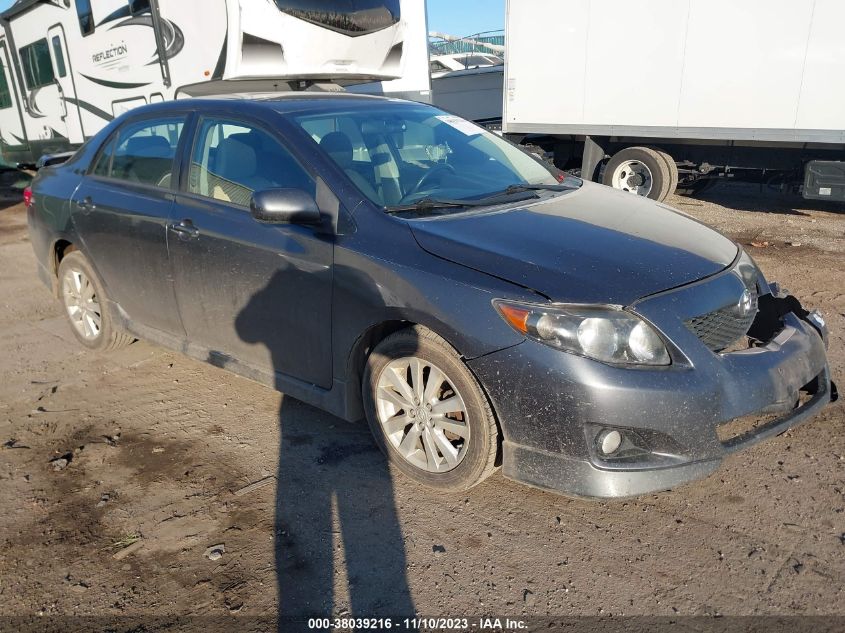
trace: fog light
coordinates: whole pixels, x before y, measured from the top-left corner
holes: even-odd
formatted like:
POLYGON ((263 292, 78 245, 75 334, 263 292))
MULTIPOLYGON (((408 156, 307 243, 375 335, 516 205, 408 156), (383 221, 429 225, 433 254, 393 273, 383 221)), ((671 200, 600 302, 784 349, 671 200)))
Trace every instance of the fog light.
POLYGON ((597 445, 602 454, 606 455, 610 455, 617 451, 621 445, 622 441, 622 436, 620 432, 615 430, 609 430, 605 429, 598 434, 597 441, 597 445))

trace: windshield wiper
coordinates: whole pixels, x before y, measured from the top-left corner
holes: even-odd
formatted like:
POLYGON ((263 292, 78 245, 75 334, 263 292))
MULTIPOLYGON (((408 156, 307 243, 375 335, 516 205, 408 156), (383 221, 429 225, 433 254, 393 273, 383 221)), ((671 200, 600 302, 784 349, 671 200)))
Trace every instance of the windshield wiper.
MULTIPOLYGON (((508 202, 507 198, 516 194, 534 192, 544 190, 561 192, 574 190, 572 186, 560 184, 514 184, 501 191, 493 193, 476 201, 488 205, 497 203, 499 201, 508 202)), ((533 197, 539 197, 535 193, 533 197)), ((528 198, 517 200, 521 201, 528 198)))
POLYGON ((443 208, 461 208, 479 206, 481 205, 476 201, 457 200, 439 199, 428 197, 411 204, 391 206, 385 208, 385 213, 392 214, 411 211, 425 211, 443 208))
POLYGON ((519 184, 515 185, 511 185, 504 190, 487 197, 487 199, 531 191, 538 191, 543 190, 564 192, 575 189, 574 186, 561 184, 519 184))

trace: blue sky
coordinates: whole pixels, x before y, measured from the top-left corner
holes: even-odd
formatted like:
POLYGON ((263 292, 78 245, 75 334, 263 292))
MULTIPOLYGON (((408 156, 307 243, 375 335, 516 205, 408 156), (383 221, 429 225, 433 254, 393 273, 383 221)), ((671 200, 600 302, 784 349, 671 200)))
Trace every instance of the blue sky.
MULTIPOLYGON (((460 36, 468 35, 491 30, 504 29, 505 0, 428 0, 429 24, 429 29, 460 36)), ((4 10, 12 4, 13 0, 0 0, 0 10, 4 10)))
POLYGON ((480 32, 504 29, 505 11, 505 0, 428 0, 429 30, 443 32, 454 35, 462 36, 474 34, 480 32))

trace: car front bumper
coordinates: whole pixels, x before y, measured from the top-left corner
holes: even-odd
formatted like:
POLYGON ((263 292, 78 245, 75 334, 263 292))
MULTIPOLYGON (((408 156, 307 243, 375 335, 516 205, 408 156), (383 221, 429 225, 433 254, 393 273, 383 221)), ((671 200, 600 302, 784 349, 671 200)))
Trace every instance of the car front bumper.
MULTIPOLYGON (((661 328, 686 356, 683 361, 664 368, 619 368, 556 350, 531 340, 468 362, 490 396, 503 430, 503 472, 506 477, 534 486, 580 497, 621 498, 670 489, 712 473, 726 455, 781 433, 811 418, 831 400, 832 389, 822 332, 790 313, 783 318, 783 328, 766 346, 715 355, 682 325, 683 314, 678 328, 661 328), (602 457, 595 437, 603 430, 618 430, 646 448, 622 460, 602 457), (726 438, 726 428, 753 417, 739 432, 726 438)), ((666 323, 665 313, 687 304, 678 292, 638 305, 638 312, 655 323, 666 323)))

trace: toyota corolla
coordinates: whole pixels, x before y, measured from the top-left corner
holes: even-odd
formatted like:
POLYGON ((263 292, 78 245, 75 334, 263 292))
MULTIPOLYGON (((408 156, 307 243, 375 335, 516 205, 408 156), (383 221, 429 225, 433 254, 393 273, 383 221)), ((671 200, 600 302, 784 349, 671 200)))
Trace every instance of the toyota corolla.
POLYGON ((303 92, 266 97, 191 100, 141 107, 117 119, 62 165, 41 169, 27 196, 30 231, 42 279, 62 302, 71 328, 81 344, 93 350, 112 349, 143 338, 260 381, 347 420, 367 419, 378 444, 399 470, 422 483, 445 490, 468 489, 502 466, 505 476, 534 486, 585 497, 624 497, 671 488, 713 472, 724 456, 806 421, 835 396, 826 361, 826 329, 822 317, 769 283, 749 255, 733 241, 666 206, 567 176, 492 133, 428 105, 340 93, 303 92))

